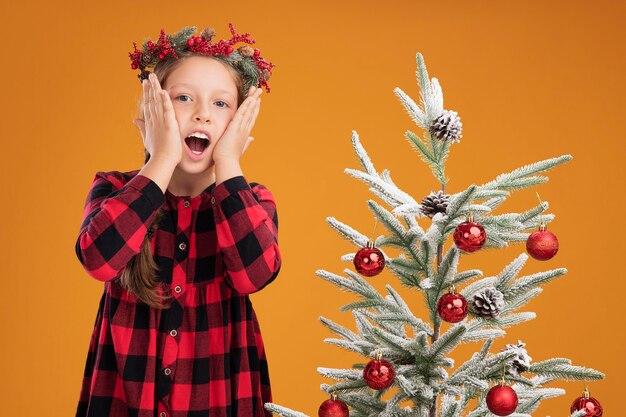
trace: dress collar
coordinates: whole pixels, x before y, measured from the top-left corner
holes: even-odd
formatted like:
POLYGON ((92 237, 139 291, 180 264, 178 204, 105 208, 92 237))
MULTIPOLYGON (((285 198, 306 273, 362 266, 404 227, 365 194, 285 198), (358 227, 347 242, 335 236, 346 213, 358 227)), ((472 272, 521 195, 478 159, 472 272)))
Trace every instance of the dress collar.
POLYGON ((211 192, 216 185, 215 181, 214 183, 211 184, 206 188, 198 195, 194 197, 190 197, 189 195, 177 196, 172 193, 167 189, 166 188, 165 194, 166 198, 168 198, 176 201, 183 200, 187 200, 191 201, 198 200, 202 199, 203 196, 209 196, 211 192))

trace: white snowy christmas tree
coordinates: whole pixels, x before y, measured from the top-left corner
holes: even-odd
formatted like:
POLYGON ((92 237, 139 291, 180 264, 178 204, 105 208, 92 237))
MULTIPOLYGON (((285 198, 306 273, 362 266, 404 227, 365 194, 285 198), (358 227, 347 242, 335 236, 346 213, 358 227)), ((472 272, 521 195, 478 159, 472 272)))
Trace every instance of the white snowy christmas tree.
MULTIPOLYGON (((445 162, 453 143, 460 141, 462 125, 456 112, 444 110, 442 90, 436 78, 429 78, 422 56, 417 53, 417 78, 421 94, 420 106, 399 88, 394 91, 415 123, 424 130, 423 137, 407 130, 406 137, 441 184, 441 191, 423 199, 421 204, 394 184, 388 170, 377 171, 361 143, 356 132, 352 132, 352 144, 363 170, 345 169, 346 173, 368 184, 371 192, 389 207, 369 199, 368 205, 378 222, 384 226, 385 234, 371 242, 366 235, 332 217, 326 220, 339 234, 361 248, 394 248, 400 253, 396 258, 384 253, 384 267, 396 275, 402 285, 421 294, 430 312, 428 320, 417 318, 410 307, 420 299, 417 295, 407 302, 391 285, 386 285, 387 295, 380 294, 360 273, 344 269, 345 276, 322 270, 317 271, 318 276, 358 296, 358 300, 343 307, 343 311, 351 311, 355 318, 356 332, 322 317, 321 322, 339 338, 326 338, 326 342, 362 355, 365 363, 353 365, 351 369, 317 368, 320 374, 337 381, 334 385, 322 384, 321 389, 332 396, 330 408, 320 409, 320 415, 329 416, 347 415, 347 407, 341 408, 337 404, 350 406, 351 417, 474 417, 491 416, 494 406, 486 397, 492 387, 511 387, 517 400, 512 411, 497 412, 514 417, 530 417, 544 399, 564 395, 564 389, 545 387, 547 383, 557 379, 596 380, 604 378, 604 373, 591 369, 572 365, 570 359, 554 358, 533 363, 523 343, 507 344, 506 350, 490 353, 494 339, 506 335, 505 329, 535 318, 535 313, 519 310, 542 291, 541 286, 566 273, 565 267, 523 276, 519 275, 529 256, 523 252, 495 276, 485 277, 480 270, 458 270, 461 256, 479 249, 506 247, 511 242, 526 242, 531 232, 554 220, 554 214, 545 214, 549 203, 544 202, 521 213, 492 214, 514 191, 529 188, 549 180, 541 174, 571 159, 570 155, 540 161, 497 176, 495 180, 481 185, 473 185, 455 194, 446 195, 445 162), (384 389, 374 389, 368 386, 364 371, 366 363, 381 357, 390 363, 395 376, 384 389), (441 298, 455 293, 455 287, 466 303, 464 313, 442 333, 441 298), (451 237, 468 220, 480 224, 487 238, 477 247, 469 248, 451 237), (460 343, 481 342, 482 346, 470 359, 458 366, 449 355, 460 343), (430 218, 430 227, 424 231, 417 219, 430 218)), ((264 408, 282 417, 303 417, 307 415, 268 402, 264 408)), ((573 417, 592 415, 582 410, 572 413, 573 417)), ((345 261, 354 261, 354 253, 341 257, 345 261)))

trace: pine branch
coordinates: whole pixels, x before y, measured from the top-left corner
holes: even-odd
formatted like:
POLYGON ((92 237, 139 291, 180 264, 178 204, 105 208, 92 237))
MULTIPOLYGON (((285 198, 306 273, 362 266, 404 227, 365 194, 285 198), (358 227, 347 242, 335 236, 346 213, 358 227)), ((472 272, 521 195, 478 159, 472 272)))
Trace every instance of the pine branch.
POLYGON ((408 241, 407 230, 405 230, 404 226, 399 222, 395 216, 373 200, 369 200, 368 203, 369 208, 372 210, 376 217, 386 228, 407 245, 409 245, 413 242, 408 241))
MULTIPOLYGON (((468 205, 472 199, 474 195, 478 190, 478 187, 475 185, 471 185, 465 190, 457 194, 451 195, 449 203, 446 212, 445 220, 447 221, 452 220, 460 215, 460 211, 462 207, 468 205)), ((440 228, 443 230, 444 226, 440 228)), ((440 223, 444 223, 443 221, 440 223)))
POLYGON ((467 342, 474 341, 491 339, 501 337, 507 334, 506 332, 500 329, 481 329, 479 330, 469 331, 465 333, 464 338, 463 336, 462 342, 467 342))
POLYGON ((292 410, 282 406, 272 403, 265 403, 264 408, 272 413, 272 414, 283 417, 309 417, 308 415, 298 412, 292 410))
POLYGON ((347 340, 352 341, 358 340, 360 337, 350 330, 326 318, 320 316, 319 319, 325 327, 326 327, 331 331, 336 334, 343 337, 347 340))
MULTIPOLYGON (((572 155, 564 155, 559 157, 548 159, 527 165, 514 170, 508 173, 498 175, 495 180, 492 181, 481 186, 481 188, 490 189, 505 190, 526 187, 520 187, 520 181, 529 178, 543 178, 541 177, 531 177, 532 175, 546 171, 558 165, 565 163, 572 159, 572 155)), ((527 186, 531 186, 536 184, 531 183, 527 186)))
POLYGON ((353 148, 358 159, 365 172, 371 176, 377 177, 378 174, 372 162, 365 149, 360 142, 358 134, 356 131, 352 131, 352 140, 353 148))
POLYGON ((538 205, 519 215, 518 220, 523 223, 540 215, 546 211, 549 207, 549 203, 545 201, 538 205))
POLYGON ((498 290, 502 292, 507 288, 509 284, 517 275, 525 264, 528 258, 528 254, 522 253, 514 260, 501 271, 498 275, 495 282, 495 286, 498 290))
POLYGON ((394 262, 397 258, 386 259, 386 267, 399 278, 402 285, 408 288, 423 288, 422 284, 419 280, 418 275, 418 271, 403 268, 394 262))
POLYGON ((425 357, 432 362, 437 358, 450 352, 461 343, 463 336, 467 330, 465 323, 457 323, 446 332, 441 335, 427 350, 425 357))
POLYGON ((531 366, 529 371, 539 375, 568 380, 577 380, 586 381, 599 380, 605 377, 603 373, 593 369, 579 366, 560 364, 546 369, 537 370, 531 366))
POLYGON ((468 322, 468 331, 475 331, 484 327, 496 327, 502 329, 513 326, 536 318, 536 314, 532 312, 520 312, 522 313, 517 313, 505 315, 501 315, 496 318, 487 318, 477 317, 468 322))
POLYGON ((336 384, 329 387, 328 393, 335 393, 343 391, 352 391, 361 389, 365 390, 369 388, 366 384, 362 377, 360 380, 356 380, 340 382, 336 384))
POLYGON ((396 94, 411 118, 418 126, 428 130, 429 122, 426 115, 418 105, 407 94, 403 92, 400 88, 396 87, 393 92, 396 94))
POLYGON ((459 249, 452 245, 443 258, 438 268, 433 280, 433 287, 426 291, 428 307, 430 311, 431 319, 436 327, 441 320, 437 312, 437 304, 440 296, 445 288, 452 284, 453 278, 456 274, 460 255, 459 249))
POLYGON ((461 283, 475 278, 483 275, 482 271, 478 270, 466 270, 468 271, 464 271, 457 274, 452 281, 452 284, 456 286, 461 283))
POLYGON ((496 277, 486 277, 479 280, 475 281, 461 290, 460 292, 467 300, 471 300, 475 294, 486 288, 494 285, 496 281, 496 277))
POLYGON ((538 372, 551 369, 556 365, 571 365, 571 360, 564 358, 552 358, 541 362, 537 362, 531 365, 529 372, 537 373, 538 372))
POLYGON ((385 285, 388 292, 393 298, 395 302, 398 307, 398 314, 402 314, 409 324, 417 331, 423 331, 430 335, 433 333, 433 329, 429 324, 425 323, 414 315, 410 309, 408 305, 402 298, 390 285, 385 285))
POLYGON ((327 223, 343 237, 354 244, 359 247, 364 247, 369 240, 366 236, 356 231, 356 230, 332 217, 327 217, 327 223))
POLYGON ((323 341, 328 344, 337 346, 347 350, 353 352, 364 355, 370 350, 375 349, 376 345, 372 343, 360 341, 351 342, 343 339, 327 338, 323 341), (369 345, 363 346, 365 342, 369 345))
POLYGON ((338 369, 332 368, 318 367, 317 370, 319 374, 325 377, 337 380, 349 380, 354 381, 363 379, 363 372, 361 371, 350 369, 338 369))
POLYGON ((420 379, 412 379, 410 380, 402 375, 396 375, 396 382, 399 388, 418 405, 428 405, 432 402, 434 395, 433 387, 425 384, 420 379))
POLYGON ((460 404, 456 397, 456 396, 445 394, 442 399, 441 412, 440 417, 455 417, 459 415, 461 410, 459 408, 460 404))
POLYGON ((503 289, 504 298, 524 293, 537 286, 545 284, 556 278, 561 276, 568 272, 566 268, 559 268, 522 277, 516 280, 508 289, 503 289))
POLYGON ((366 311, 361 311, 361 313, 375 325, 384 330, 388 332, 403 338, 408 338, 405 327, 406 320, 398 320, 399 317, 401 317, 401 313, 380 313, 380 311, 389 310, 386 308, 378 308, 376 312, 366 311), (384 314, 389 317, 390 316, 395 316, 395 319, 382 319, 381 314, 384 314))
MULTIPOLYGON (((417 68, 418 67, 416 74, 420 90, 422 105, 428 119, 428 126, 430 126, 430 122, 438 117, 441 113, 437 107, 427 70, 423 57, 419 52, 416 55, 417 68)), ((441 104, 443 103, 443 97, 440 98, 441 104)))
POLYGON ((533 298, 540 294, 544 290, 541 288, 533 288, 526 292, 527 293, 522 293, 516 296, 510 298, 504 297, 505 304, 500 313, 500 315, 504 315, 508 313, 512 312, 520 308, 527 303, 533 298))

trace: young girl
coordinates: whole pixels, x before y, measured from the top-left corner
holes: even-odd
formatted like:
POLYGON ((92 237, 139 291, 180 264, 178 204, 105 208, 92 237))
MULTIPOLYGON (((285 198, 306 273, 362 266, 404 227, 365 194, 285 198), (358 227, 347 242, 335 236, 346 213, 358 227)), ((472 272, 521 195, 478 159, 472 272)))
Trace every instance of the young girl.
POLYGON ((256 417, 269 416, 262 405, 272 400, 265 352, 259 326, 248 295, 265 287, 276 278, 282 262, 277 243, 277 216, 273 195, 261 184, 246 182, 239 161, 250 140, 249 135, 259 111, 261 87, 266 86, 273 65, 248 45, 232 50, 236 42, 254 43, 248 34, 238 35, 230 24, 232 39, 211 43, 215 31, 206 28, 199 37, 192 26, 168 37, 162 31, 158 42, 145 42, 143 50, 131 53, 132 68, 140 70, 143 89, 142 118, 135 120, 143 139, 147 158, 142 169, 128 172, 98 172, 89 191, 75 252, 89 275, 105 284, 89 349, 76 416, 148 417, 221 416, 256 417), (156 62, 152 73, 146 70, 156 62))

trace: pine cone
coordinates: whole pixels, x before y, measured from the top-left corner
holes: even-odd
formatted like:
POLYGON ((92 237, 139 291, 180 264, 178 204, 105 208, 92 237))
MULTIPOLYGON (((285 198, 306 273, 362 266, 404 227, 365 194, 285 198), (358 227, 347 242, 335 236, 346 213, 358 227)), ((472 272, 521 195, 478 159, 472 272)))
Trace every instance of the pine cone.
POLYGON ((252 47, 245 45, 246 46, 242 46, 237 49, 240 54, 241 55, 245 57, 249 57, 253 56, 254 52, 254 50, 252 47))
POLYGON ((213 28, 205 28, 201 33, 201 37, 210 42, 214 36, 216 32, 215 31, 213 28))
POLYGON ((153 57, 151 53, 147 52, 143 54, 141 58, 143 66, 148 66, 150 63, 153 57))
POLYGON ((525 344, 519 340, 517 345, 511 344, 507 344, 505 349, 501 351, 514 351, 517 353, 517 357, 515 357, 511 360, 507 362, 507 373, 513 376, 519 376, 520 373, 528 371, 532 358, 528 354, 528 352, 524 348, 525 344))
POLYGON ((488 287, 474 295, 473 304, 473 310, 476 315, 487 318, 494 318, 499 314, 504 305, 504 295, 494 287, 488 287))
POLYGON ((430 195, 424 198, 421 203, 421 209, 422 213, 430 218, 432 218, 438 213, 446 214, 447 207, 449 202, 450 196, 449 194, 444 194, 441 190, 436 193, 431 191, 430 195))
POLYGON ((462 137, 462 124, 458 116, 457 112, 444 110, 443 114, 433 121, 430 128, 430 135, 441 140, 449 140, 459 142, 459 138, 462 137))

